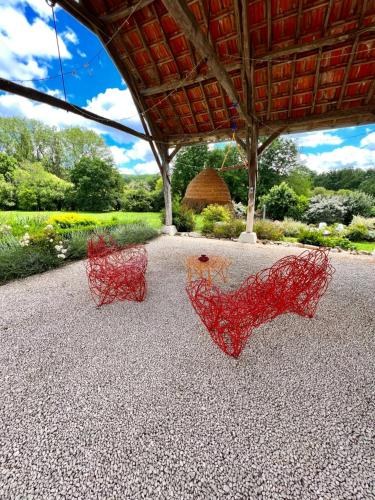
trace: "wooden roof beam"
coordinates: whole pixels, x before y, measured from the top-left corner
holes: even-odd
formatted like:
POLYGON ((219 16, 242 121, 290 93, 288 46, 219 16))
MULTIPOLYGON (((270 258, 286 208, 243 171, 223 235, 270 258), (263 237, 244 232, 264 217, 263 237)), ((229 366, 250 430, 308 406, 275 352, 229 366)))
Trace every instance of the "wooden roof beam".
MULTIPOLYGON (((294 118, 287 120, 278 120, 263 123, 260 127, 260 133, 264 134, 269 126, 275 129, 279 129, 285 126, 284 132, 285 134, 297 132, 304 132, 309 131, 311 125, 316 129, 331 128, 334 120, 342 120, 337 126, 350 126, 358 123, 358 121, 368 123, 375 123, 375 104, 355 108, 351 108, 343 110, 336 110, 317 116, 310 115, 300 118, 294 118)), ((231 129, 222 129, 207 133, 202 132, 195 134, 187 134, 180 136, 170 136, 167 138, 169 145, 186 144, 192 144, 198 142, 211 142, 229 140, 233 133, 231 129)), ((239 137, 244 137, 246 133, 246 129, 242 129, 236 132, 239 137)))
POLYGON ((265 53, 264 55, 260 55, 254 56, 260 61, 266 61, 278 58, 279 57, 287 56, 312 50, 331 45, 335 46, 348 41, 353 40, 358 36, 375 31, 375 25, 370 25, 363 28, 350 31, 341 35, 329 36, 323 37, 313 41, 295 45, 281 49, 277 49, 273 51, 265 53))
POLYGON ((106 23, 110 23, 119 20, 123 20, 130 15, 152 3, 155 0, 140 0, 137 2, 136 0, 132 6, 124 5, 117 9, 113 11, 106 14, 100 16, 100 20, 106 23))
MULTIPOLYGON (((200 82, 208 80, 216 77, 213 71, 205 74, 199 75, 195 77, 189 78, 185 78, 181 80, 174 80, 165 83, 161 85, 140 90, 140 93, 145 96, 164 93, 165 92, 175 90, 179 88, 196 84, 200 82)), ((242 67, 240 63, 236 63, 231 65, 226 66, 227 71, 231 72, 232 71, 238 70, 242 67)))
POLYGON ((141 132, 135 130, 120 123, 96 114, 90 111, 74 105, 50 95, 39 91, 32 88, 23 86, 0 77, 0 90, 14 94, 39 102, 53 106, 83 117, 96 122, 121 131, 142 139, 149 141, 154 139, 152 137, 141 132))
POLYGON ((282 132, 286 129, 286 126, 283 126, 274 131, 258 148, 258 155, 261 155, 264 151, 276 138, 280 136, 282 132))
POLYGON ((208 64, 211 68, 218 82, 222 85, 230 99, 235 103, 237 103, 239 112, 248 124, 252 124, 252 119, 247 112, 235 89, 232 81, 224 66, 220 62, 216 53, 201 29, 194 16, 188 7, 184 0, 163 0, 164 4, 184 33, 187 38, 190 39, 201 55, 206 56, 208 64))

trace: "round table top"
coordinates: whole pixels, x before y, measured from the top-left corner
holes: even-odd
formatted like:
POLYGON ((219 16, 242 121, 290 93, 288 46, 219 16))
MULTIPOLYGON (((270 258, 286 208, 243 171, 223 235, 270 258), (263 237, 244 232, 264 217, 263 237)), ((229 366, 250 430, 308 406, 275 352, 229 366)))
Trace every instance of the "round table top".
POLYGON ((199 260, 200 255, 195 255, 193 256, 188 256, 186 259, 186 265, 193 268, 203 270, 208 268, 213 269, 225 267, 230 266, 231 260, 225 257, 213 255, 209 256, 209 260, 204 262, 199 260))

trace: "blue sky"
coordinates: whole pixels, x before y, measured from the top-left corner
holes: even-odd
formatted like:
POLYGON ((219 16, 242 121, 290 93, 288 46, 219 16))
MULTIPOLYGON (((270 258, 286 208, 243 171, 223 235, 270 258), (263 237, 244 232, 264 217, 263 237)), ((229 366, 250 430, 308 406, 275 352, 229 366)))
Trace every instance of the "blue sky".
MULTIPOLYGON (((121 77, 97 38, 61 8, 56 8, 56 14, 67 96, 69 101, 99 114, 124 123, 138 130, 142 130, 137 113, 128 90, 121 77)), ((60 73, 51 10, 44 0, 0 0, 0 76, 50 93, 59 97, 63 97, 61 77, 54 77, 60 73)), ((110 147, 118 168, 124 173, 150 173, 158 171, 156 163, 146 142, 63 111, 13 95, 0 92, 0 116, 21 116, 38 119, 48 124, 63 127, 75 125, 91 128, 102 135, 110 147)), ((375 167, 375 125, 363 126, 293 135, 299 147, 302 161, 308 166, 319 172, 334 168, 342 168, 353 165, 360 168, 375 167)))

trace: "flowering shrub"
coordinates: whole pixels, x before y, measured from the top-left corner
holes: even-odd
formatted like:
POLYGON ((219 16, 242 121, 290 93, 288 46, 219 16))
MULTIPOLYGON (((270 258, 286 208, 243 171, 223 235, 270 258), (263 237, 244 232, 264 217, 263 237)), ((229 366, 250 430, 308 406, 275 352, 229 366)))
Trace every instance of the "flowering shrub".
POLYGON ((47 224, 59 227, 59 228, 64 229, 76 227, 83 227, 93 225, 100 225, 99 221, 93 217, 88 216, 84 216, 76 213, 61 213, 63 214, 54 215, 48 218, 47 224))
POLYGON ((62 241, 61 241, 56 245, 54 247, 57 253, 57 257, 61 259, 65 259, 66 258, 66 254, 68 250, 64 245, 62 241))
POLYGON ((9 236, 10 235, 12 231, 12 227, 10 225, 6 224, 0 224, 0 237, 7 236, 9 236))
POLYGON ((28 246, 30 243, 30 237, 29 233, 26 232, 20 240, 19 242, 22 247, 28 246))

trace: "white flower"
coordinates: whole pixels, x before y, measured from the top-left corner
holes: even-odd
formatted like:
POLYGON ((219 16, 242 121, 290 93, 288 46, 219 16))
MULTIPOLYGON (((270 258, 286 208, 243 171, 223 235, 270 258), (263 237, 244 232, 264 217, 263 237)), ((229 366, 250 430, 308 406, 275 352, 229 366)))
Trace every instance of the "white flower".
POLYGON ((57 256, 58 258, 65 259, 66 257, 63 253, 59 253, 57 256))
POLYGON ((29 229, 27 228, 31 227, 27 224, 25 224, 24 227, 25 229, 29 229))
POLYGON ((51 238, 48 240, 51 242, 55 241, 51 238))
POLYGON ((61 253, 66 254, 67 252, 67 248, 63 248, 61 251, 61 253))
POLYGON ((62 246, 60 245, 55 245, 54 247, 58 253, 59 251, 60 253, 60 251, 62 248, 62 246))
POLYGON ((45 228, 45 230, 53 230, 54 229, 52 224, 48 224, 45 228))

